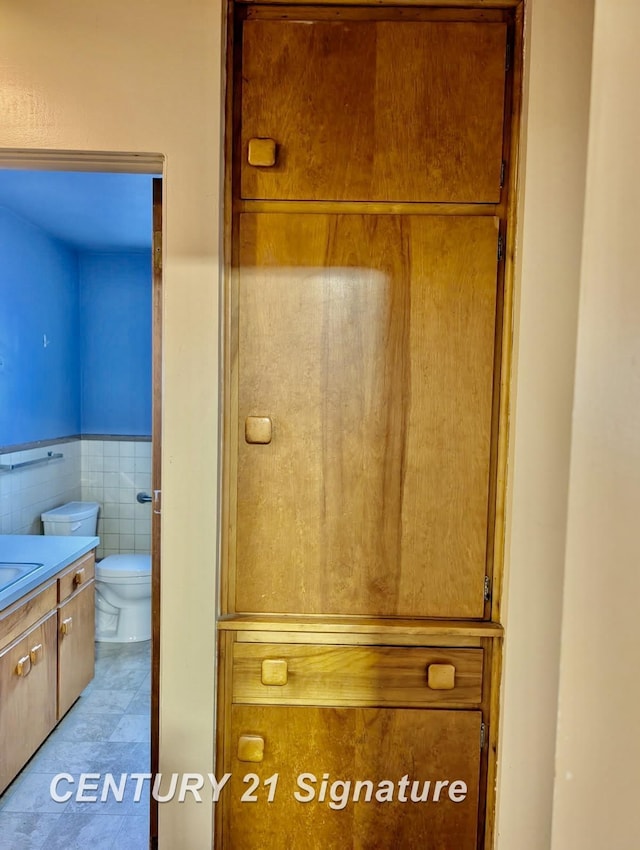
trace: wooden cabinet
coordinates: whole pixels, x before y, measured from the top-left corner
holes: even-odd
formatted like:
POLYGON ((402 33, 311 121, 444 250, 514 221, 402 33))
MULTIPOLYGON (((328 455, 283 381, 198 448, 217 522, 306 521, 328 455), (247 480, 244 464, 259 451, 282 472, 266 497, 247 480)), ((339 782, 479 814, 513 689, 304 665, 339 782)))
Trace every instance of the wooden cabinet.
POLYGON ((2 612, 0 618, 0 792, 4 790, 68 710, 94 676, 94 609, 94 553, 89 553, 2 612))
POLYGON ((289 215, 266 213, 240 216, 238 315, 238 446, 236 576, 232 604, 238 612, 383 615, 482 618, 484 610, 496 323, 498 222, 494 217, 383 215, 289 215), (272 425, 269 443, 254 443, 245 430, 252 417, 267 417, 272 425))
POLYGON ((488 850, 491 846, 501 629, 498 620, 505 477, 512 234, 522 20, 521 0, 487 4, 381 4, 247 2, 231 3, 229 28, 223 566, 221 588, 218 760, 232 776, 217 806, 217 846, 241 850, 261 847, 380 848, 411 850, 488 850), (405 778, 465 783, 465 800, 413 803, 380 799, 329 806, 331 782, 400 781, 405 778), (310 772, 326 784, 326 800, 296 798, 296 776, 310 772), (253 805, 240 802, 249 772, 256 776, 253 805))
POLYGON ((58 607, 58 710, 57 719, 61 719, 92 679, 94 674, 95 607, 93 582, 89 582, 58 607))
POLYGON ((55 726, 57 720, 56 711, 56 615, 54 611, 15 640, 0 652, 0 777, 0 794, 55 726))
POLYGON ((242 154, 241 197, 301 200, 496 202, 500 200, 507 32, 506 22, 452 21, 363 20, 344 10, 331 21, 318 9, 306 9, 300 20, 247 19, 242 29, 241 137, 242 154), (266 139, 276 142, 273 165, 251 165, 251 139, 266 139))
POLYGON ((231 785, 225 790, 231 806, 224 846, 246 850, 287 850, 301 847, 317 849, 354 847, 363 850, 398 847, 403 848, 475 850, 477 835, 477 805, 479 792, 481 712, 421 711, 402 709, 233 706, 231 722, 231 785), (263 749, 260 757, 255 753, 255 743, 263 749), (250 806, 249 792, 258 804, 250 806), (254 744, 243 751, 247 741, 254 744))

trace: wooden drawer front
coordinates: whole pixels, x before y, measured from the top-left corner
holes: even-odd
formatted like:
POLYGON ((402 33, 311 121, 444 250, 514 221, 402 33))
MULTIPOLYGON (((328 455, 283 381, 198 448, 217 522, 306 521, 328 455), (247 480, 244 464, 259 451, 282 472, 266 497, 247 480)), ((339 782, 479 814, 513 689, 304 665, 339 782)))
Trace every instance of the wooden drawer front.
POLYGON ((11 606, 0 614, 0 644, 5 646, 15 639, 43 617, 56 606, 57 594, 56 581, 52 580, 50 584, 11 606))
POLYGON ((94 553, 91 552, 72 564, 58 579, 58 602, 62 602, 84 584, 89 582, 95 576, 95 560, 94 553))
POLYGON ((47 619, 5 650, 0 655, 0 794, 54 727, 56 720, 56 615, 54 611, 47 619))
POLYGON ((471 22, 305 21, 250 20, 243 26, 242 94, 241 189, 243 198, 300 200, 479 202, 496 203, 500 197, 505 79, 506 24, 471 22))
POLYGON ((482 695, 483 650, 479 649, 453 649, 273 644, 247 644, 238 642, 233 645, 233 702, 257 704, 326 705, 420 706, 442 704, 478 705, 482 695))

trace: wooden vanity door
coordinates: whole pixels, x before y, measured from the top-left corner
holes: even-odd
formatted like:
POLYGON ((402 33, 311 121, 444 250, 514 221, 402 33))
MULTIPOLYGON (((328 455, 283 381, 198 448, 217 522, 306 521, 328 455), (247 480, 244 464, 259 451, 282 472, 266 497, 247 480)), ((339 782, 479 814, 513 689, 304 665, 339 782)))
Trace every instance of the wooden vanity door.
POLYGON ((58 721, 62 718, 94 676, 95 636, 95 582, 91 580, 59 606, 58 613, 58 721))
MULTIPOLYGON (((230 759, 225 767, 233 776, 223 792, 224 808, 228 813, 223 825, 225 847, 247 850, 289 850, 293 848, 357 850, 393 850, 397 848, 433 850, 477 850, 477 809, 479 792, 481 713, 474 711, 253 706, 233 706, 231 714, 230 759), (330 807, 332 782, 350 779, 349 798, 342 809, 330 807), (375 792, 368 802, 363 795, 356 803, 352 800, 356 781, 371 780, 375 792), (393 797, 382 803, 374 796, 381 780, 394 784, 393 797), (429 780, 428 801, 412 802, 410 794, 415 780, 418 799, 429 780), (409 780, 404 802, 399 799, 398 783, 405 775, 409 780), (249 792, 254 783, 254 801, 242 801, 242 795, 249 792), (328 780, 324 802, 320 800, 323 776, 328 780), (313 774, 315 783, 309 778, 298 779, 304 774, 313 774), (277 774, 277 783, 264 781, 277 774), (436 781, 446 783, 436 792, 436 781)), ((333 792, 339 803, 340 785, 333 792)))
POLYGON ((264 213, 241 215, 238 296, 238 438, 236 568, 231 590, 236 612, 385 615, 482 618, 484 605, 497 282, 497 224, 492 217, 264 213))

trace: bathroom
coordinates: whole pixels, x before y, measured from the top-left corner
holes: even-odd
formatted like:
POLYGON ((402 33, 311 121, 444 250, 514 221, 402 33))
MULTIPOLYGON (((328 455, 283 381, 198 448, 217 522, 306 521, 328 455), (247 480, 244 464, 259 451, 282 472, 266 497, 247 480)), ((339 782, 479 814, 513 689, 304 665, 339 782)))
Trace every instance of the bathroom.
MULTIPOLYGON (((72 501, 99 503, 97 560, 121 554, 149 555, 151 548, 151 504, 136 497, 152 492, 152 278, 151 273, 152 177, 143 175, 26 171, 0 171, 0 243, 3 255, 0 288, 0 469, 0 535, 43 534, 41 514, 72 501)), ((4 830, 17 830, 15 847, 68 846, 77 840, 92 844, 98 834, 105 843, 112 834, 115 847, 146 847, 149 814, 140 806, 106 807, 56 804, 42 783, 48 770, 70 770, 61 760, 71 737, 88 760, 77 769, 101 770, 101 749, 110 754, 109 768, 148 770, 150 642, 147 635, 131 635, 129 644, 113 642, 109 617, 96 614, 102 640, 96 644, 96 678, 25 769, 0 798, 0 821, 4 830), (91 709, 89 715, 77 715, 82 703, 91 709), (33 764, 36 778, 27 775, 33 764)))

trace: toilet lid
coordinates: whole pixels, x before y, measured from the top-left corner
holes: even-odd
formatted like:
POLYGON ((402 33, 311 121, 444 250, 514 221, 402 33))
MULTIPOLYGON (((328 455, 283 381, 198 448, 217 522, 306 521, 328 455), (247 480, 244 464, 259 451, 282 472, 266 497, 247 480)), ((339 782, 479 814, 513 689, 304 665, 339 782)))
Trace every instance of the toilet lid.
POLYGON ((96 577, 103 578, 147 577, 151 575, 151 556, 147 554, 121 554, 117 555, 109 555, 101 561, 96 564, 96 577))

